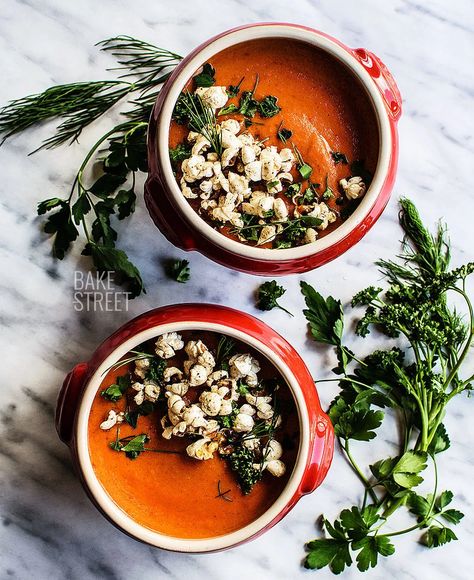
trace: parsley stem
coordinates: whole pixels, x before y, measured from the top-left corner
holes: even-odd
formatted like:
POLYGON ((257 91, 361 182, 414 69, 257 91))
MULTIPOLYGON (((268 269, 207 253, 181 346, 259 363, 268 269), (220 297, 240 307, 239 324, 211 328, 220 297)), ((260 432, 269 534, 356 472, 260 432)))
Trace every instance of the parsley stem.
MULTIPOLYGON (((465 291, 453 286, 451 289, 461 295, 464 299, 468 307, 470 322, 470 331, 462 352, 443 385, 444 391, 448 387, 456 375, 462 363, 470 350, 474 336, 474 310, 471 302, 465 291)), ((455 388, 449 395, 446 402, 450 400, 458 391, 455 388)))
POLYGON ((357 464, 351 453, 350 448, 349 440, 345 438, 344 443, 339 437, 339 442, 346 455, 348 460, 354 471, 360 480, 363 484, 366 490, 376 504, 378 504, 379 500, 370 483, 361 470, 357 464))

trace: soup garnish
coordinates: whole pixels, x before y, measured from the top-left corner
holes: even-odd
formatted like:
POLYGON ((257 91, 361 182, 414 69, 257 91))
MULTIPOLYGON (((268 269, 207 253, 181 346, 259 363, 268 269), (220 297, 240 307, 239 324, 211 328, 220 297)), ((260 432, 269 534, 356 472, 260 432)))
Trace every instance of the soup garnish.
MULTIPOLYGON (((318 134, 318 147, 322 148, 325 164, 309 162, 301 152, 297 142, 301 139, 301 132, 297 135, 290 124, 285 122, 284 115, 289 114, 280 103, 278 96, 264 95, 257 97, 260 75, 256 74, 251 88, 244 90, 248 78, 242 77, 238 85, 215 84, 220 70, 208 63, 202 68, 206 83, 197 82, 201 75, 195 76, 180 96, 175 106, 172 125, 186 127, 187 133, 182 130, 172 132, 170 155, 174 170, 183 195, 202 218, 223 234, 247 244, 265 248, 284 249, 315 242, 331 225, 335 226, 350 215, 366 192, 372 176, 360 161, 350 161, 346 152, 336 149, 332 150, 324 134, 318 134), (277 116, 283 117, 277 125, 267 123, 277 116), (328 163, 345 169, 334 171, 327 168, 328 163), (258 135, 250 130, 258 126, 258 135), (178 133, 181 140, 175 141, 178 133)), ((332 142, 337 143, 337 135, 332 142)))
POLYGON ((125 423, 140 430, 140 418, 158 411, 162 439, 185 438, 187 443, 184 451, 190 459, 204 461, 220 458, 228 461, 230 467, 235 473, 244 495, 250 493, 254 484, 261 480, 264 472, 280 478, 286 471, 286 464, 282 461, 283 447, 277 437, 282 421, 278 400, 281 378, 260 378, 261 364, 253 355, 240 349, 231 338, 221 335, 214 350, 201 339, 184 341, 181 334, 170 332, 159 336, 154 345, 154 352, 136 350, 113 366, 116 370, 126 366, 128 370, 100 392, 101 397, 116 404, 123 403, 121 410, 115 408, 109 409, 99 428, 105 431, 115 428, 117 436, 108 444, 112 450, 123 453, 128 459, 135 459, 143 452, 183 453, 172 449, 163 449, 158 445, 149 445, 150 437, 146 432, 120 437, 120 427, 125 423))

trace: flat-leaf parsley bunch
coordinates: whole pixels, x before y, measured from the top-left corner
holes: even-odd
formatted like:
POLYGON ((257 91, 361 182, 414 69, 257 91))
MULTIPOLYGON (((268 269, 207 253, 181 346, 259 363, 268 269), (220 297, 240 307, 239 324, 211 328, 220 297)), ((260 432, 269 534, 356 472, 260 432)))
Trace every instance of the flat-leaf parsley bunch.
POLYGON ((457 539, 450 525, 459 523, 464 514, 451 506, 452 492, 438 490, 437 457, 451 445, 443 422, 449 402, 458 395, 471 391, 474 374, 466 377, 462 370, 474 338, 474 309, 466 290, 466 279, 474 270, 474 262, 449 271, 450 251, 445 228, 440 224, 435 235, 430 234, 424 226, 414 205, 408 199, 401 199, 400 221, 405 234, 403 251, 398 262, 381 260, 376 263, 389 285, 387 289, 369 287, 353 296, 352 307, 365 307, 365 313, 357 324, 356 334, 364 338, 375 327, 389 338, 402 340, 407 348, 395 347, 377 350, 362 359, 344 345, 344 314, 341 302, 331 297, 325 298, 304 281, 301 286, 307 307, 305 313, 314 341, 335 346, 338 362, 335 369, 341 390, 330 406, 329 414, 342 450, 364 488, 362 502, 342 511, 333 523, 322 517, 322 527, 326 535, 308 543, 305 567, 319 570, 327 565, 336 575, 355 561, 360 572, 376 566, 379 556, 390 556, 396 551, 392 539, 398 535, 421 532, 421 541, 430 549, 457 539), (372 441, 383 424, 385 409, 392 409, 400 420, 401 443, 396 455, 384 457, 367 468, 361 468, 352 454, 351 441, 372 441), (392 514, 404 506, 414 517, 413 525, 405 529, 388 532, 385 527, 392 514), (432 492, 424 496, 417 491, 429 462, 434 466, 434 482, 432 492), (467 318, 462 317, 456 308, 449 305, 448 296, 457 295, 466 307, 467 318))

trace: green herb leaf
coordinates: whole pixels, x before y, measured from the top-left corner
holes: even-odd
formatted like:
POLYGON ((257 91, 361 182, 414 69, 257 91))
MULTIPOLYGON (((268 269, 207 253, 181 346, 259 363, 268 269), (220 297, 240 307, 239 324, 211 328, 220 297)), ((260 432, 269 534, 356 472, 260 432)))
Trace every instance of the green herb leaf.
POLYGON ((239 111, 239 109, 236 105, 232 103, 228 105, 223 107, 219 110, 218 115, 219 116, 225 115, 237 112, 239 111))
POLYGON ((344 571, 345 567, 352 565, 352 560, 349 549, 349 544, 345 540, 325 539, 318 539, 307 543, 306 547, 309 552, 306 557, 304 563, 305 568, 310 569, 321 569, 328 565, 333 574, 339 574, 344 571))
POLYGON ((347 165, 349 163, 345 154, 340 152, 336 152, 332 151, 331 156, 333 160, 336 165, 340 163, 347 165))
POLYGON ((360 550, 357 556, 357 567, 362 572, 366 571, 371 567, 375 567, 377 564, 379 554, 386 557, 394 554, 395 549, 389 538, 382 536, 368 536, 353 543, 352 546, 354 550, 360 550))
POLYGON ((265 118, 269 118, 274 116, 278 114, 282 109, 277 105, 278 98, 274 96, 267 96, 258 103, 258 110, 261 116, 265 118))
POLYGON ((193 78, 196 87, 211 87, 215 82, 215 70, 210 63, 205 63, 203 67, 202 72, 195 76, 193 78))
POLYGON ((94 195, 103 199, 107 197, 112 193, 121 185, 126 181, 125 177, 121 175, 117 175, 106 173, 97 179, 95 183, 91 186, 90 191, 94 195))
POLYGON ((188 159, 191 155, 191 149, 188 145, 184 143, 179 143, 175 149, 169 148, 169 155, 171 163, 175 169, 179 163, 186 159, 188 159))
POLYGON ((292 136, 292 131, 283 127, 282 128, 280 124, 280 128, 278 129, 277 136, 283 143, 286 143, 292 136))
POLYGON ((101 396, 113 402, 117 402, 125 393, 131 385, 130 375, 128 373, 125 375, 117 377, 117 382, 111 385, 106 389, 101 392, 101 396))
POLYGON ((264 311, 268 311, 274 308, 280 308, 292 316, 294 316, 281 306, 277 301, 281 297, 285 294, 286 290, 281 286, 277 284, 276 279, 271 281, 268 281, 260 285, 257 291, 257 308, 264 311))
POLYGON ((424 537, 424 543, 430 548, 438 547, 457 539, 457 537, 453 531, 447 527, 431 526, 424 537))
MULTIPOLYGON (((49 215, 44 227, 44 232, 50 234, 54 234, 53 251, 53 256, 59 259, 63 259, 72 242, 78 237, 79 233, 74 225, 71 214, 71 209, 67 202, 61 200, 59 204, 55 204, 54 207, 60 207, 59 211, 49 215)), ((38 212, 43 213, 52 209, 52 200, 48 200, 38 205, 38 212)))
POLYGON ((311 286, 302 280, 301 285, 301 291, 305 299, 307 308, 303 312, 309 324, 312 336, 317 342, 321 342, 338 346, 341 342, 344 325, 344 317, 341 302, 329 296, 326 300, 311 286))
POLYGON ((190 273, 189 262, 186 260, 175 259, 166 264, 166 272, 169 277, 178 282, 182 283, 186 283, 190 278, 190 273))
POLYGON ((236 97, 240 91, 240 87, 244 79, 244 77, 242 77, 242 78, 237 85, 230 85, 227 90, 227 93, 230 99, 231 98, 236 97))
POLYGON ((86 251, 92 256, 94 264, 99 272, 106 272, 108 271, 115 272, 119 283, 126 284, 132 297, 139 295, 142 291, 145 292, 140 274, 138 270, 129 260, 126 254, 121 250, 104 246, 100 244, 91 242, 88 246, 86 251))

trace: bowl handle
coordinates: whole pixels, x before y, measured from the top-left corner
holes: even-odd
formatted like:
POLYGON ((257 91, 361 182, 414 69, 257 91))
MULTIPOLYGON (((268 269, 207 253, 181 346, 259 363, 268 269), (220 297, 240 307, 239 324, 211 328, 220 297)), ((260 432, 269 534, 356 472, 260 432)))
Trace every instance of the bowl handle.
POLYGON ((392 75, 383 62, 373 53, 362 48, 359 48, 351 50, 354 56, 368 72, 372 78, 383 98, 390 115, 395 122, 399 120, 402 110, 402 100, 400 92, 396 83, 392 75))
POLYGON ((334 449, 334 432, 333 427, 327 415, 321 412, 316 420, 314 428, 315 430, 311 455, 308 467, 302 480, 300 487, 300 493, 303 495, 311 493, 320 485, 326 476, 332 461, 334 449))
POLYGON ((69 446, 72 440, 74 422, 78 404, 79 397, 82 392, 84 384, 84 379, 89 366, 85 363, 78 363, 67 375, 60 390, 57 402, 55 417, 55 425, 59 438, 69 446))

